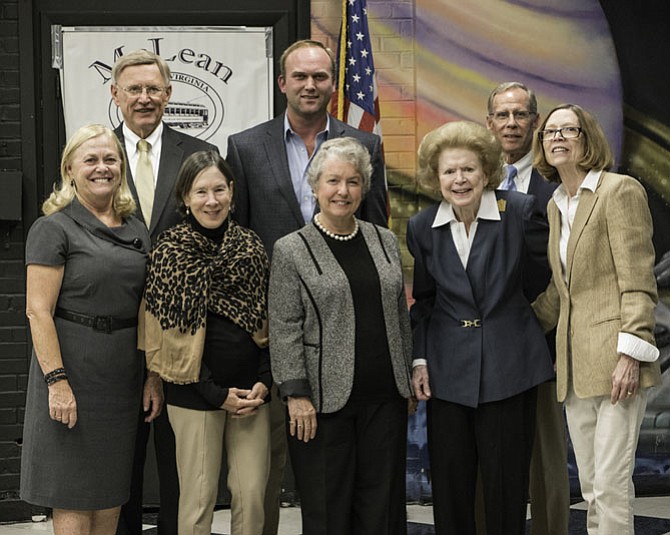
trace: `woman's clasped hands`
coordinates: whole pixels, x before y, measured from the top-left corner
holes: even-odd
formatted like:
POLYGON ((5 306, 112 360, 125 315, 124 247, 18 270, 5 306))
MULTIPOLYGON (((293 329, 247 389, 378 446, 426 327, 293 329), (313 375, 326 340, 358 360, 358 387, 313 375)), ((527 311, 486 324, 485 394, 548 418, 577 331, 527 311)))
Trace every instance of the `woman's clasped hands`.
POLYGON ((245 417, 255 413, 258 408, 263 404, 268 393, 268 389, 262 382, 258 382, 250 389, 241 389, 233 387, 229 388, 228 395, 221 408, 231 413, 236 417, 245 417))

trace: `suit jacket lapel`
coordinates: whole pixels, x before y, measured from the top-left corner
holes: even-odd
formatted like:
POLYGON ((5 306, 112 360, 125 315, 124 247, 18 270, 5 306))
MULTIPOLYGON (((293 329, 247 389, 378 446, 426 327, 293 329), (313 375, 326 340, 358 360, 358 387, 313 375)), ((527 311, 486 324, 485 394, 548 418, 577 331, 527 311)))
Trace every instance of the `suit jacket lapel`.
POLYGON ((346 132, 345 133, 344 123, 338 120, 331 116, 330 119, 330 130, 328 138, 331 139, 344 136, 346 132))
POLYGON ((444 269, 432 269, 435 277, 444 272, 445 280, 437 281, 441 284, 455 288, 462 294, 464 300, 472 303, 476 303, 470 278, 466 272, 462 264, 451 233, 450 224, 438 227, 429 229, 432 240, 432 249, 434 252, 434 258, 433 262, 441 264, 444 269))
POLYGON ((531 172, 531 175, 529 180, 529 184, 528 188, 527 193, 535 195, 537 190, 538 180, 542 180, 542 179, 537 171, 533 168, 531 172))
POLYGON ((174 186, 182 162, 183 154, 183 149, 180 147, 181 141, 174 131, 173 131, 165 124, 163 128, 161 154, 155 191, 151 222, 149 226, 150 235, 153 232, 168 202, 170 196, 174 194, 174 186))
POLYGON ((568 287, 570 284, 571 274, 576 246, 589 219, 592 213, 598 198, 597 194, 588 189, 581 189, 579 197, 579 203, 571 229, 567 248, 566 269, 566 276, 568 287))
POLYGON ((137 206, 137 208, 134 215, 141 221, 146 224, 141 210, 139 207, 139 200, 132 173, 129 163, 129 155, 127 154, 123 132, 122 124, 120 124, 114 131, 122 146, 126 159, 126 175, 129 188, 137 206))
POLYGON ((267 171, 276 182, 282 195, 285 199, 293 214, 301 227, 304 223, 303 216, 294 191, 286 151, 284 125, 284 115, 282 114, 273 121, 268 127, 266 136, 264 142, 264 147, 267 155, 268 167, 267 171))
MULTIPOLYGON (((482 310, 486 301, 486 290, 488 281, 495 280, 496 274, 489 274, 490 260, 493 256, 492 250, 498 237, 501 226, 499 222, 482 219, 478 221, 476 234, 471 249, 466 270, 475 301, 475 302, 482 310)), ((505 217, 503 213, 501 217, 505 217)))
POLYGON ((561 215, 560 211, 554 202, 550 201, 548 208, 548 217, 550 228, 550 233, 548 247, 548 258, 550 266, 552 266, 552 273, 554 279, 554 283, 562 294, 567 293, 567 287, 562 272, 560 256, 561 215), (558 266, 558 277, 553 269, 553 266, 558 266))

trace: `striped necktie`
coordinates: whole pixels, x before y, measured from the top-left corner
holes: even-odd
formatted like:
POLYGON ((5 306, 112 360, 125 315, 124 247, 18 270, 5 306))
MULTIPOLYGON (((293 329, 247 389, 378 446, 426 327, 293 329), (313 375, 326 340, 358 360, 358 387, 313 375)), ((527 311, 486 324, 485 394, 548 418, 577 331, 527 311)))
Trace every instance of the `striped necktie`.
POLYGON ((506 168, 507 177, 506 178, 502 185, 502 189, 512 191, 516 191, 517 189, 514 179, 516 178, 517 174, 517 170, 515 166, 511 165, 507 165, 506 168))
POLYGON ((154 174, 149 152, 151 148, 151 144, 144 139, 140 139, 137 144, 137 148, 139 153, 134 180, 143 217, 147 228, 150 226, 154 193, 154 174))

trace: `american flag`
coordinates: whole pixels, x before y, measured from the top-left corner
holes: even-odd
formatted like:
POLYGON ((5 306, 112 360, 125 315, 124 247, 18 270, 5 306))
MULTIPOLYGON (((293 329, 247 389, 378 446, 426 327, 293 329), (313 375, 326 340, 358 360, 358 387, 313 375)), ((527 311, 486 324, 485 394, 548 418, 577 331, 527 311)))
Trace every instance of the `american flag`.
POLYGON ((366 0, 343 0, 342 22, 338 47, 337 66, 338 77, 337 90, 334 94, 331 109, 337 118, 360 130, 373 132, 381 137, 380 114, 374 64, 367 18, 366 0))

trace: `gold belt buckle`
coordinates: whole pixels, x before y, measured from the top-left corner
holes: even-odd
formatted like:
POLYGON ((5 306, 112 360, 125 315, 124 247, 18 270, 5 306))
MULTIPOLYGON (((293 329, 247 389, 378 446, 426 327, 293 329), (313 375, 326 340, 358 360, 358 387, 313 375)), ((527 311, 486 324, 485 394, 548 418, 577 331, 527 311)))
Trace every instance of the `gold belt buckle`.
POLYGON ((481 321, 480 319, 468 320, 462 319, 464 320, 460 320, 462 323, 461 327, 464 328, 472 328, 470 327, 476 328, 481 327, 481 321))

